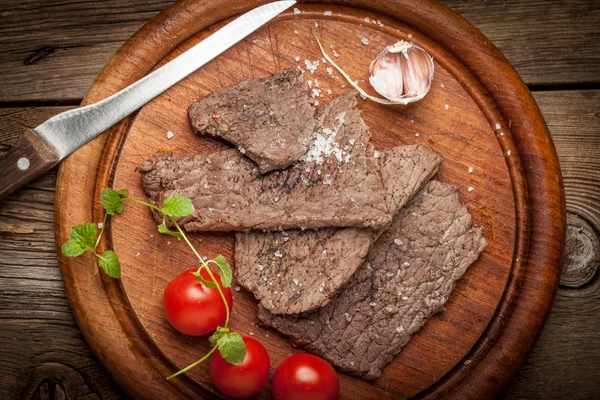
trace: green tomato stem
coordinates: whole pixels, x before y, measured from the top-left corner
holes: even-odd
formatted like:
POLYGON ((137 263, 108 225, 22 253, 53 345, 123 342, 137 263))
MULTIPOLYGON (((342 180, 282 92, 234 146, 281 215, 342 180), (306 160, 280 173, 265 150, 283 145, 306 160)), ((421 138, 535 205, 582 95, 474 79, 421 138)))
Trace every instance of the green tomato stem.
POLYGON ((165 379, 169 380, 183 373, 184 373, 198 365, 204 361, 214 353, 214 352, 218 347, 219 346, 215 344, 210 351, 201 358, 195 362, 175 373, 165 379))
POLYGON ((206 262, 204 260, 198 253, 185 234, 179 225, 174 219, 174 218, 169 216, 170 220, 180 233, 185 241, 200 261, 202 265, 207 271, 215 285, 222 299, 225 306, 226 312, 226 318, 224 326, 226 329, 228 326, 230 316, 230 312, 228 304, 223 292, 216 278, 206 262))

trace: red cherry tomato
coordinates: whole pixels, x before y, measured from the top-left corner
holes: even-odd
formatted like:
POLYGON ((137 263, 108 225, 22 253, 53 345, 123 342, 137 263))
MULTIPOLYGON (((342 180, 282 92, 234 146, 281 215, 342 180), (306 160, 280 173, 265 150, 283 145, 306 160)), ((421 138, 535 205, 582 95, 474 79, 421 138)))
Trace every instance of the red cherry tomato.
POLYGON ((229 364, 220 354, 218 350, 212 355, 210 366, 210 376, 213 383, 217 388, 222 393, 233 398, 244 398, 249 397, 259 392, 264 385, 268 377, 270 369, 270 360, 267 352, 263 346, 255 339, 248 337, 242 337, 246 346, 246 355, 243 361, 240 365, 229 364))
POLYGON ((310 354, 297 354, 289 357, 284 360, 277 369, 272 379, 272 393, 275 400, 334 400, 338 398, 339 392, 339 381, 336 373, 333 367, 323 359, 310 354))
MULTIPOLYGON (((197 269, 190 269, 179 274, 167 285, 163 297, 163 308, 167 319, 173 327, 182 333, 194 336, 206 335, 215 331, 218 326, 223 326, 226 318, 226 311, 225 306, 217 288, 208 288, 192 274, 197 269)), ((230 288, 223 288, 218 274, 213 273, 219 283, 227 301, 230 311, 233 305, 233 300, 230 288)), ((212 281, 207 271, 202 267, 201 272, 202 278, 208 281, 212 281)))

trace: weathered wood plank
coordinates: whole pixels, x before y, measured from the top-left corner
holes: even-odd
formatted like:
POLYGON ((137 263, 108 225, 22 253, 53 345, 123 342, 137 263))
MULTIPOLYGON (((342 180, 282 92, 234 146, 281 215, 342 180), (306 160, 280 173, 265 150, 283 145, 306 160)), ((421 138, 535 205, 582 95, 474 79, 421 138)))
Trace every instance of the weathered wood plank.
MULTIPOLYGON (((174 0, 108 0, 65 2, 61 0, 26 0, 16 3, 6 0, 0 0, 0 82, 0 102, 44 100, 81 100, 94 78, 112 55, 130 35, 159 11, 173 4, 174 0)), ((444 0, 443 2, 479 28, 508 58, 528 84, 535 85, 593 82, 600 81, 600 12, 597 0, 580 0, 565 2, 546 0, 541 1, 515 0, 506 1, 444 0)))

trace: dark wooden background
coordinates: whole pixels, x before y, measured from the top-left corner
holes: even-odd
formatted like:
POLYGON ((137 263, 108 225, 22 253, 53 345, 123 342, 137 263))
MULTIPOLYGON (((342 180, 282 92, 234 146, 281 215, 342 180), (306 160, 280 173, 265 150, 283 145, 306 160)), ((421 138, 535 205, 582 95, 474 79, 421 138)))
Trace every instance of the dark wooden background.
MULTIPOLYGON (((600 399, 600 284, 597 272, 600 261, 598 235, 600 224, 600 0, 561 1, 541 0, 447 0, 442 1, 479 28, 509 59, 531 89, 549 125, 560 160, 566 188, 568 219, 567 247, 560 288, 550 317, 532 354, 501 396, 506 399, 600 399)), ((0 205, 0 399, 120 399, 126 397, 115 385, 85 342, 72 315, 57 265, 53 231, 53 207, 56 173, 54 169, 0 205)), ((97 73, 124 41, 146 21, 171 4, 173 0, 0 0, 0 154, 10 148, 25 127, 33 127, 55 114, 78 105, 97 73)))

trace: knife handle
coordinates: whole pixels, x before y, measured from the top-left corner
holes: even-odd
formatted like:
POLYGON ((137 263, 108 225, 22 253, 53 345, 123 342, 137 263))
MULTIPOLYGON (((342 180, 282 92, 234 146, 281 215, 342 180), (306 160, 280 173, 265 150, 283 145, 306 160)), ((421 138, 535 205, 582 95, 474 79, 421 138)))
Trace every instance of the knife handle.
POLYGON ((59 162, 59 156, 55 150, 44 142, 31 130, 27 129, 19 138, 13 147, 4 155, 0 157, 0 202, 2 200, 51 168, 59 162))

